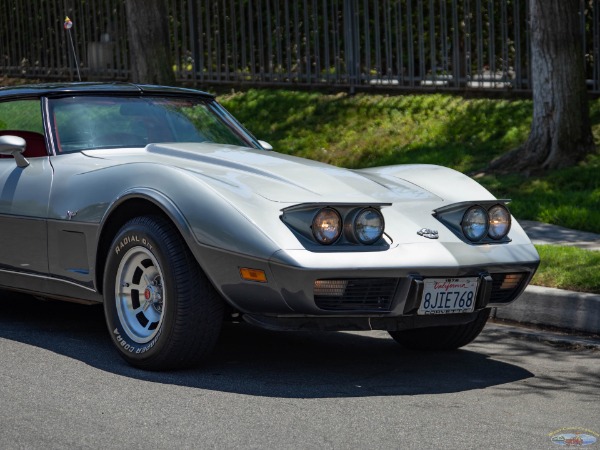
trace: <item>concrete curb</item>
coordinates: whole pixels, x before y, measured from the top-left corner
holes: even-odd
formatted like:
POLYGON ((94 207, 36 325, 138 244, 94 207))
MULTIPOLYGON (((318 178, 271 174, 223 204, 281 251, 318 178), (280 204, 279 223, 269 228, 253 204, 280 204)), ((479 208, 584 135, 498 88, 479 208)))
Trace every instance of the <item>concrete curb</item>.
POLYGON ((522 323, 547 326, 584 333, 600 334, 600 295, 534 286, 529 286, 519 298, 512 304, 495 309, 492 313, 492 317, 499 319, 508 320, 522 323))
MULTIPOLYGON (((507 320, 522 323, 554 327, 569 331, 588 333, 600 335, 600 295, 534 286, 529 286, 518 300, 510 305, 493 311, 492 316, 502 320, 507 320)), ((579 231, 535 221, 519 220, 519 222, 534 244, 558 245, 573 246, 593 251, 600 251, 600 234, 579 231)))

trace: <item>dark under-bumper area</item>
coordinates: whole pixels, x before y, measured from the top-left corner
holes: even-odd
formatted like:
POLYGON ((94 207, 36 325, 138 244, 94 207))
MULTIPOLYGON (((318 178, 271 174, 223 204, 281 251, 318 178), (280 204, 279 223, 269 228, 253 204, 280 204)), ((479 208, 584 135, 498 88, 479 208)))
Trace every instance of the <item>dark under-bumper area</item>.
POLYGON ((480 311, 476 311, 472 313, 462 314, 432 315, 423 316, 375 317, 341 316, 329 317, 273 317, 250 314, 245 314, 241 317, 248 323, 262 328, 280 331, 350 331, 375 330, 396 331, 437 326, 463 325, 474 321, 480 311))

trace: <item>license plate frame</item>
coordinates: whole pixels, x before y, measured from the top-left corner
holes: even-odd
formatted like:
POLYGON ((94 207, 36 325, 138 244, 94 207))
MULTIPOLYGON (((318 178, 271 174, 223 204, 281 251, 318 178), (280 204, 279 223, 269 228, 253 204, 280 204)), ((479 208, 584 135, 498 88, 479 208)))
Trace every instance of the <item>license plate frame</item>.
POLYGON ((479 279, 476 277, 465 277, 461 278, 427 278, 423 280, 423 291, 417 315, 437 315, 469 313, 474 311, 479 284, 479 279))

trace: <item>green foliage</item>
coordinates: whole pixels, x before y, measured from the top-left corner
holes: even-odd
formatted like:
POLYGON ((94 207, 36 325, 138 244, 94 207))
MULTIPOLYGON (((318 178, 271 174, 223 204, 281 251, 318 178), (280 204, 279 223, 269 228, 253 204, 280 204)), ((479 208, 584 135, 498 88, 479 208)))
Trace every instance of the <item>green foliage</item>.
POLYGON ((326 95, 309 92, 251 90, 245 93, 226 95, 220 99, 245 125, 261 138, 268 139, 277 151, 319 160, 341 166, 355 168, 404 163, 436 163, 467 172, 482 168, 489 160, 521 142, 528 134, 531 112, 531 101, 514 101, 481 99, 469 100, 459 97, 439 94, 425 95, 389 96, 360 94, 352 97, 344 94, 326 95))
POLYGON ((564 289, 600 294, 600 251, 592 251, 571 247, 547 245, 536 246, 541 258, 541 263, 537 273, 533 279, 533 284, 564 289))

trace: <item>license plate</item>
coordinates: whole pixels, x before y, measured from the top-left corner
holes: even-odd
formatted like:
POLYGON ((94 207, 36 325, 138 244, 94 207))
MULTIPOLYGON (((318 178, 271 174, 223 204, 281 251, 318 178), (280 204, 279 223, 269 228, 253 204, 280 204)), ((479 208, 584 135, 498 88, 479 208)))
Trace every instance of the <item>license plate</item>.
POLYGON ((478 278, 430 278, 424 280, 424 285, 423 294, 418 312, 419 315, 450 314, 474 312, 478 282, 478 278))

